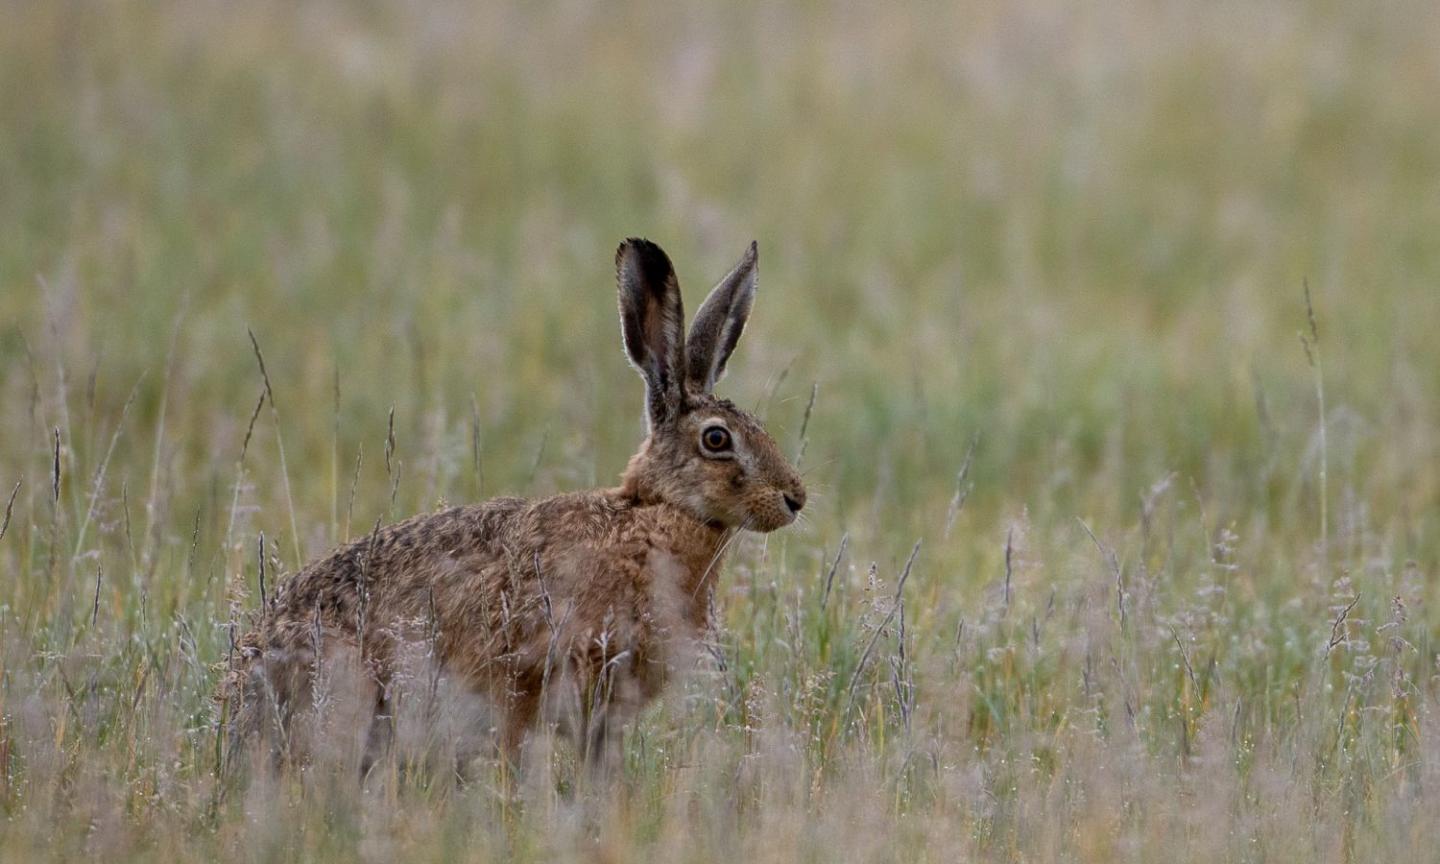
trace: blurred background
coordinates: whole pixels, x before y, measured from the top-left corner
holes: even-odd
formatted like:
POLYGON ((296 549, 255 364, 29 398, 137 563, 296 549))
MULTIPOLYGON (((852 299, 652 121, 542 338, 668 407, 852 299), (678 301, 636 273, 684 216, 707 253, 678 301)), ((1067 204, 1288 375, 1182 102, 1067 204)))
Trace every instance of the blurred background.
MULTIPOLYGON (((1323 326, 1332 408, 1342 411, 1336 488, 1387 489, 1385 512, 1436 504, 1436 428, 1440 170, 1440 57, 1430 50, 1440 19, 1425 3, 1392 3, 1385 15, 1324 3, 1021 4, 932 4, 901 11, 817 3, 795 8, 580 4, 53 4, 12 6, 0 69, 0 273, 7 474, 43 463, 54 420, 27 408, 38 377, 49 414, 60 360, 77 411, 100 439, 141 374, 131 424, 156 423, 174 333, 164 483, 231 468, 259 382, 246 327, 266 351, 291 440, 297 506, 326 503, 335 376, 340 386, 340 450, 347 464, 363 441, 378 455, 393 404, 409 508, 471 495, 461 480, 473 398, 492 491, 538 491, 612 480, 638 436, 640 390, 617 348, 611 253, 622 236, 649 235, 672 252, 692 309, 752 238, 761 242, 762 300, 727 389, 793 437, 812 383, 818 384, 810 452, 832 493, 819 499, 828 523, 861 506, 905 534, 911 514, 943 507, 970 438, 980 434, 975 479, 1029 505, 1075 509, 1097 479, 1126 498, 1169 470, 1273 512, 1297 477, 1316 416, 1299 330, 1307 326, 1301 282, 1308 279, 1323 326)), ((88 464, 104 443, 62 432, 62 445, 88 464)), ((152 449, 145 434, 119 439, 116 457, 152 449)))
MULTIPOLYGON (((852 605, 886 594, 916 539, 924 543, 911 583, 913 661, 936 699, 928 734, 970 756, 1074 727, 1091 692, 1089 652, 1074 648, 1109 610, 1144 621, 1124 657, 1154 656, 1153 690, 1117 670, 1126 713, 1151 698, 1168 750, 1176 716, 1196 734, 1210 712, 1258 734, 1307 714, 1289 699, 1306 681, 1339 716, 1365 701, 1347 688, 1387 642, 1377 629, 1355 668, 1317 659, 1350 595, 1363 594, 1361 626, 1383 627, 1403 594, 1405 713, 1377 680, 1394 722, 1375 738, 1373 777, 1435 758, 1416 705, 1434 705, 1440 529, 1440 8, 1429 2, 963 2, 892 5, 833 3, 4 3, 0 42, 0 496, 19 484, 1 554, 7 705, 15 748, 69 753, 57 716, 88 730, 137 730, 128 697, 91 706, 37 656, 65 658, 133 686, 143 667, 173 686, 187 777, 203 776, 209 666, 224 659, 226 623, 253 606, 255 537, 263 530, 282 573, 381 520, 500 494, 536 495, 613 482, 641 436, 641 384, 619 350, 612 251, 629 234, 659 241, 675 261, 690 311, 754 238, 761 248, 758 306, 721 391, 761 414, 787 453, 800 455, 813 496, 806 526, 745 544, 725 594, 741 686, 791 675, 785 604, 815 592, 844 534, 852 605), (1052 637, 1001 622, 1014 604, 1047 621, 1055 608, 1085 610, 1052 637), (1221 670, 1226 690, 1201 687, 1191 657, 1221 670), (85 644, 87 621, 112 641, 85 644)), ((857 622, 846 652, 807 656, 838 711, 869 624, 857 622)), ((983 853, 1023 809, 997 808, 970 838, 983 853)), ((1422 835, 1374 829, 1401 847, 1422 835)), ((134 764, 100 772, 133 781, 134 764)), ((850 728, 820 713, 814 728, 850 728)))

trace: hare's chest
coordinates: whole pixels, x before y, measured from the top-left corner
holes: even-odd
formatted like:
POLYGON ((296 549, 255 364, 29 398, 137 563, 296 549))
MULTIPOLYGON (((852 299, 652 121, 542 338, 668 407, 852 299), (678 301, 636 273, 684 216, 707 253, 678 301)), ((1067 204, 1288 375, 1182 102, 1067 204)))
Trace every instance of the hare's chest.
POLYGON ((695 570, 694 562, 663 548, 653 548, 648 551, 644 565, 645 577, 643 581, 645 601, 640 631, 644 646, 643 654, 663 677, 692 663, 707 620, 709 592, 698 589, 702 582, 695 570))
POLYGON ((696 562, 663 548, 651 547, 646 558, 645 566, 648 615, 666 634, 695 636, 705 623, 709 599, 708 592, 702 590, 703 574, 698 572, 696 562))

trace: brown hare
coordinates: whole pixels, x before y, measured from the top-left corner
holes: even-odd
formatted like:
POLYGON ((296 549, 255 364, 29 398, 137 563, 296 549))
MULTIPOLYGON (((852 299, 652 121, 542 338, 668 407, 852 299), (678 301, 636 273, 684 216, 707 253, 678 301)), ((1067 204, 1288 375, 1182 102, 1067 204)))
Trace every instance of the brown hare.
POLYGON ((218 693, 232 747, 267 730, 273 747, 297 713, 312 704, 316 671, 333 656, 358 657, 368 705, 374 705, 361 770, 367 771, 391 737, 395 659, 405 644, 426 643, 438 674, 483 697, 493 708, 504 755, 514 758, 527 731, 558 697, 579 708, 565 724, 591 759, 612 731, 659 692, 672 668, 706 626, 710 596, 728 540, 737 530, 771 531, 793 523, 807 498, 802 480, 755 417, 712 393, 746 324, 758 282, 755 243, 706 298, 686 336, 680 288, 668 256, 653 242, 631 238, 618 246, 616 261, 621 326, 626 353, 644 380, 648 433, 615 487, 533 500, 502 498, 410 518, 336 550, 292 576, 259 614, 255 627, 238 642, 231 668, 218 693))

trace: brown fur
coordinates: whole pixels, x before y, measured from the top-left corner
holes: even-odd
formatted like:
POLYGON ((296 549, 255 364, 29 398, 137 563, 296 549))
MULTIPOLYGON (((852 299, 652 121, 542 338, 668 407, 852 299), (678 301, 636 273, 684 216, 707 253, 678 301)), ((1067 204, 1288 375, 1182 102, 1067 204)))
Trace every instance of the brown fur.
POLYGON ((374 713, 365 760, 372 761, 385 743, 396 657, 403 645, 427 642, 445 674, 485 697, 499 710, 501 743, 513 754, 543 708, 542 696, 564 690, 581 710, 573 726, 584 749, 659 693, 678 658, 706 626, 710 598, 728 537, 738 529, 773 530, 792 522, 806 496, 800 479, 755 417, 709 393, 743 327, 755 286, 755 247, 712 293, 690 334, 695 354, 686 356, 678 282, 663 251, 645 241, 629 240, 616 252, 626 350, 648 384, 649 433, 615 488, 565 494, 532 502, 508 497, 449 509, 397 523, 330 553, 290 578, 239 645, 237 662, 221 687, 236 745, 269 725, 283 737, 290 718, 310 704, 315 669, 341 648, 358 655, 373 691, 374 713), (718 456, 702 447, 701 435, 714 424, 728 429, 734 448, 718 456))

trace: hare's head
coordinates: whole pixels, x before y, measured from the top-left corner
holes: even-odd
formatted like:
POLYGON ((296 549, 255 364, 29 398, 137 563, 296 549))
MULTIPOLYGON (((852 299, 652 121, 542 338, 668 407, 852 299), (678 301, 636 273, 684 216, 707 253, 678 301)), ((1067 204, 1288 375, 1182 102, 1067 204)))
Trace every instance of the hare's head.
POLYGON ((707 523, 769 532, 792 523, 805 503, 806 493, 801 479, 755 416, 712 394, 748 319, 757 283, 757 249, 753 242, 733 270, 719 282, 700 308, 687 337, 678 281, 667 255, 647 240, 629 239, 620 245, 616 258, 621 323, 626 353, 645 381, 648 437, 625 471, 624 488, 641 499, 668 503, 707 523))

